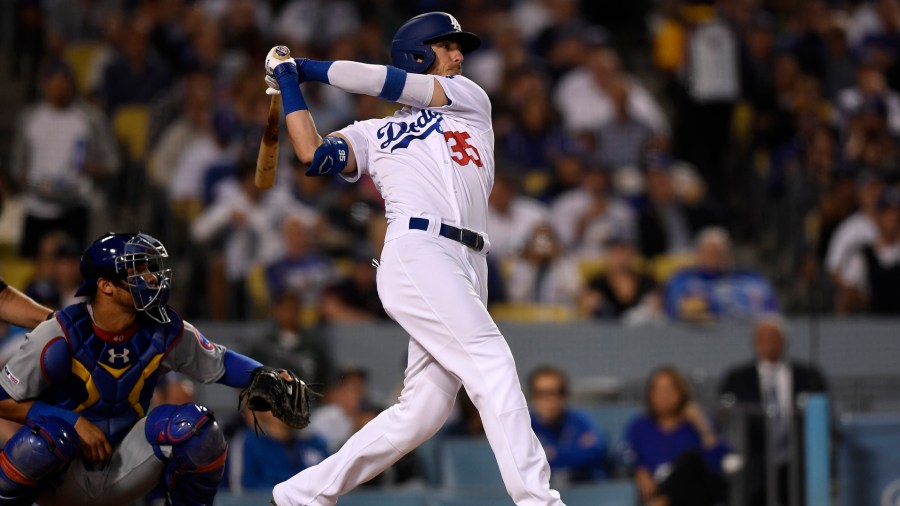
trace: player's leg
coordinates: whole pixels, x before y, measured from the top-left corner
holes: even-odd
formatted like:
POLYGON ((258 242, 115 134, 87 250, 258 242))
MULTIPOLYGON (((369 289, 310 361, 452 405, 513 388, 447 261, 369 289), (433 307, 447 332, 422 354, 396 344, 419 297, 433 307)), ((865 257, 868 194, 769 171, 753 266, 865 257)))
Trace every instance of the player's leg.
POLYGON ((54 417, 39 417, 29 421, 11 437, 0 452, 0 504, 15 506, 29 506, 34 502, 40 490, 46 488, 49 481, 58 476, 77 455, 80 450, 78 438, 74 428, 67 421, 54 417))
POLYGON ((527 405, 519 382, 514 360, 508 345, 487 311, 482 298, 486 296, 484 259, 446 239, 416 234, 406 234, 386 244, 379 270, 379 282, 385 277, 391 277, 394 285, 389 293, 380 293, 385 308, 445 369, 460 379, 481 416, 487 436, 495 455, 508 492, 518 506, 544 506, 561 504, 558 493, 549 488, 550 471, 544 452, 532 430, 527 405))
POLYGON ((333 505, 338 497, 378 474, 436 433, 443 425, 451 411, 460 385, 459 380, 445 370, 415 341, 411 341, 403 388, 398 403, 381 413, 350 438, 339 451, 317 465, 307 469, 287 481, 276 486, 273 491, 273 498, 278 506, 309 505, 333 505))
POLYGON ((222 432, 211 412, 204 407, 191 403, 180 405, 160 405, 148 414, 145 434, 155 454, 165 465, 164 476, 167 494, 173 504, 192 506, 207 506, 212 504, 222 478, 227 454, 227 446, 222 432))
POLYGON ((38 501, 41 506, 107 506, 127 504, 142 497, 161 481, 164 464, 156 458, 144 434, 147 418, 138 421, 129 431, 120 443, 115 446, 108 462, 102 464, 87 462, 82 459, 76 459, 62 476, 61 485, 56 490, 43 492, 38 501))

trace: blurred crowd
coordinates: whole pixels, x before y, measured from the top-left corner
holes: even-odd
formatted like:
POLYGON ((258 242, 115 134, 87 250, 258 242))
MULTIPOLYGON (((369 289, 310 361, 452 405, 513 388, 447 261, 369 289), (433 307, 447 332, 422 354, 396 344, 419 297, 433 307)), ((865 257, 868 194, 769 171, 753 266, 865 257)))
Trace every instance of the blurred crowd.
MULTIPOLYGON (((900 303, 900 196, 897 192, 900 124, 900 0, 673 0, 613 2, 566 0, 457 0, 439 4, 485 40, 482 49, 467 56, 463 71, 492 97, 497 169, 489 217, 492 310, 518 315, 517 308, 555 307, 568 317, 616 319, 632 324, 746 318, 775 311, 813 313, 898 313, 900 303)), ((302 314, 301 322, 366 322, 387 318, 377 299, 370 260, 378 255, 384 228, 383 203, 371 180, 350 186, 337 178, 309 178, 287 144, 282 145, 276 188, 261 192, 253 183, 256 157, 269 102, 260 65, 267 48, 277 43, 290 45, 293 55, 388 64, 390 37, 404 19, 439 6, 435 2, 348 0, 19 0, 3 5, 12 18, 10 75, 26 96, 1 122, 12 135, 0 140, 0 190, 6 214, 16 217, 18 254, 34 263, 28 294, 54 307, 72 298, 74 253, 105 229, 141 229, 167 244, 175 274, 174 303, 190 318, 245 319, 273 316, 284 304, 302 314)), ((313 83, 303 87, 320 132, 329 132, 353 121, 389 114, 395 105, 370 97, 356 97, 313 83)))

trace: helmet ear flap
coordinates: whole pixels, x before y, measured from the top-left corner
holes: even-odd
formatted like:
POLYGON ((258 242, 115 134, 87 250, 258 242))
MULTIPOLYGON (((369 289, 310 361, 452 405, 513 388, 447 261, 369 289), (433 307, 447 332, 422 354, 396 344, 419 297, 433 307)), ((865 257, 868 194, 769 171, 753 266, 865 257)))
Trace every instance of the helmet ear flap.
POLYGON ((409 41, 395 42, 392 48, 392 57, 393 65, 397 67, 412 73, 423 74, 431 67, 436 57, 432 48, 428 45, 409 41))

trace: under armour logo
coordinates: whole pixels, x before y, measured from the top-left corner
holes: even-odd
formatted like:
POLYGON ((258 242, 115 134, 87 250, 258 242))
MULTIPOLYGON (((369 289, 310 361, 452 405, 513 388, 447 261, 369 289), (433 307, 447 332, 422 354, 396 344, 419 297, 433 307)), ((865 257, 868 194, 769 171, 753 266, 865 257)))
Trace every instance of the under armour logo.
POLYGON ((461 31, 461 26, 460 24, 454 16, 450 15, 448 15, 450 19, 452 27, 453 27, 454 31, 461 31))
POLYGON ((111 364, 115 364, 117 358, 121 358, 123 360, 123 364, 127 364, 130 360, 128 356, 131 350, 127 348, 122 350, 122 353, 118 353, 113 349, 108 350, 109 357, 109 361, 111 364))

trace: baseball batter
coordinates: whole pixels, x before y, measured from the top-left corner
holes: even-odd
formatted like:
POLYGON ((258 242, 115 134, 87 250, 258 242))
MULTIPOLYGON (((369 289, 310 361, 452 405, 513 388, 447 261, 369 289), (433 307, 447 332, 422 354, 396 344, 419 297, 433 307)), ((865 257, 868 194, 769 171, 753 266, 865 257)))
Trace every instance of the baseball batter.
POLYGON ((410 335, 408 362, 400 400, 360 430, 334 456, 274 487, 273 497, 278 506, 334 505, 340 496, 376 475, 436 433, 450 414, 458 388, 464 386, 480 413, 508 493, 518 505, 562 505, 559 494, 549 487, 550 470, 544 453, 530 426, 530 419, 510 349, 486 309, 487 204, 494 173, 491 104, 483 89, 461 75, 463 55, 481 44, 477 35, 462 31, 455 17, 438 11, 414 17, 398 30, 391 45, 393 67, 343 61, 329 62, 290 58, 285 46, 274 47, 265 60, 270 93, 281 93, 291 141, 309 176, 339 174, 351 182, 370 174, 384 198, 389 225, 377 275, 378 291, 385 309, 410 335), (345 91, 378 96, 407 106, 391 117, 358 122, 322 139, 315 127, 298 84, 310 81, 327 83, 345 91))
POLYGON ((167 252, 159 241, 145 234, 108 234, 95 241, 81 257, 81 271, 85 280, 77 294, 87 296, 91 302, 72 305, 57 312, 54 318, 38 325, 0 373, 0 417, 25 425, 8 440, 0 453, 0 505, 29 506, 36 502, 42 505, 94 506, 127 504, 160 486, 169 504, 197 506, 211 505, 223 474, 226 452, 225 439, 211 412, 197 404, 161 405, 149 410, 151 396, 160 375, 169 370, 180 371, 204 383, 218 382, 236 388, 246 388, 261 366, 257 361, 212 343, 167 305, 170 272, 162 267, 167 252))

